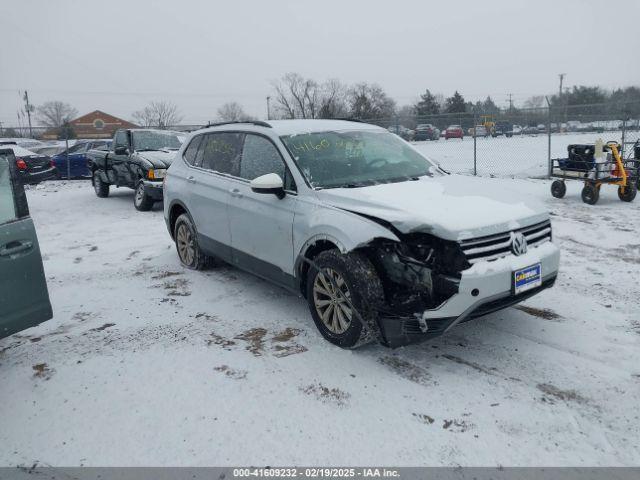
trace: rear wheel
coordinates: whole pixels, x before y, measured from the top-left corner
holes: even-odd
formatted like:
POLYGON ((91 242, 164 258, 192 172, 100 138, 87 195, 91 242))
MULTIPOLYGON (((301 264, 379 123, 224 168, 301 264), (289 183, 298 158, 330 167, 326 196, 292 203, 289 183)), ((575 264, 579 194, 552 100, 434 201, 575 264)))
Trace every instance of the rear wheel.
POLYGON ((562 198, 565 196, 566 192, 566 186, 565 182, 558 180, 556 180, 552 183, 551 188, 551 192, 553 197, 558 198, 562 198))
POLYGON ((182 264, 189 269, 197 270, 201 270, 205 268, 211 263, 210 258, 201 251, 198 244, 196 231, 191 221, 190 217, 186 214, 181 214, 176 221, 174 229, 174 237, 179 258, 182 264))
POLYGON ((140 181, 137 186, 135 191, 134 200, 134 205, 137 210, 142 211, 149 211, 153 206, 154 202, 153 198, 148 195, 146 191, 144 183, 140 181))
POLYGON ((100 177, 99 173, 97 171, 93 173, 92 180, 94 190, 97 196, 101 198, 105 198, 109 196, 109 188, 110 188, 109 184, 103 182, 100 177))
POLYGON ((595 205, 599 199, 599 188, 592 184, 585 184, 583 189, 581 195, 583 202, 591 205, 595 205))
POLYGON ((308 273, 306 289, 308 305, 317 328, 326 340, 343 348, 354 348, 378 339, 379 331, 377 323, 378 309, 384 294, 381 282, 371 262, 365 257, 358 253, 341 254, 338 250, 331 250, 320 253, 315 259, 308 273))
POLYGON ((626 187, 618 186, 618 195, 620 200, 626 202, 631 202, 635 199, 637 192, 636 184, 629 183, 626 187), (624 192, 623 190, 624 187, 624 192))

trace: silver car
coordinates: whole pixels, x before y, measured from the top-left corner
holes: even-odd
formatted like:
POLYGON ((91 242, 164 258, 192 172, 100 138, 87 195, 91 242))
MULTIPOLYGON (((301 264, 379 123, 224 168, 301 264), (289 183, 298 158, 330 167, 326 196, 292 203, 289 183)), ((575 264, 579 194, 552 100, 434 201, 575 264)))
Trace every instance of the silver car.
POLYGON ((168 170, 164 186, 164 216, 182 265, 198 270, 213 264, 212 259, 220 259, 276 283, 306 298, 312 316, 322 336, 336 345, 350 349, 376 339, 391 348, 439 336, 458 323, 513 305, 553 285, 558 272, 559 251, 552 241, 550 218, 545 209, 525 203, 518 192, 499 192, 487 180, 448 174, 402 139, 380 127, 357 122, 330 120, 284 120, 220 124, 191 133, 168 170))

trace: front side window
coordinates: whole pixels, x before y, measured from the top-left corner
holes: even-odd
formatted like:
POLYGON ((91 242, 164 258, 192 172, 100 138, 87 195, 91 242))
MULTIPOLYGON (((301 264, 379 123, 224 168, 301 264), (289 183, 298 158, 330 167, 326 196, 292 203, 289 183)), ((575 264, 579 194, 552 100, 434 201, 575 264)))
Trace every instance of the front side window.
POLYGON ((178 150, 182 144, 181 137, 175 132, 151 131, 141 130, 132 132, 132 146, 135 151, 173 150, 178 150))
POLYGON ((199 163, 202 168, 239 177, 239 171, 240 157, 242 150, 242 142, 245 134, 228 132, 206 134, 201 142, 196 159, 196 163, 199 163))
POLYGON ((77 154, 81 153, 86 152, 87 148, 89 144, 87 143, 79 143, 69 148, 68 154, 77 154))
POLYGON ((15 205, 11 180, 11 174, 9 166, 9 159, 0 152, 0 224, 2 224, 16 219, 17 215, 15 205))
POLYGON ((333 131, 285 136, 281 138, 296 161, 300 169, 312 186, 318 188, 355 187, 383 183, 403 181, 426 175, 433 176, 436 170, 435 165, 398 137, 385 131, 333 131))
POLYGON ((260 176, 270 173, 277 173, 283 180, 285 176, 285 165, 277 149, 273 143, 264 137, 256 135, 248 134, 245 139, 240 166, 240 177, 248 180, 252 180, 260 176))

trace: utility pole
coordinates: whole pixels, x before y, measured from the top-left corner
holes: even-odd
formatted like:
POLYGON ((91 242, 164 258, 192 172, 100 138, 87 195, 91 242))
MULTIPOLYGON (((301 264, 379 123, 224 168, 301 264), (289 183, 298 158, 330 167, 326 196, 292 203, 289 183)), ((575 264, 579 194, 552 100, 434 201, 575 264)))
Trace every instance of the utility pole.
POLYGON ((270 120, 270 101, 271 97, 269 96, 266 97, 267 107, 267 120, 270 120))
POLYGON ((562 73, 558 75, 559 77, 559 98, 563 97, 562 96, 563 81, 565 76, 566 76, 566 73, 562 73))
POLYGON ((514 94, 510 93, 508 94, 509 100, 509 111, 512 111, 513 107, 512 95, 514 94))
POLYGON ((29 134, 30 138, 34 138, 33 137, 31 118, 31 112, 34 108, 34 106, 29 104, 28 92, 25 89, 24 98, 25 104, 25 108, 28 118, 29 130, 29 134))

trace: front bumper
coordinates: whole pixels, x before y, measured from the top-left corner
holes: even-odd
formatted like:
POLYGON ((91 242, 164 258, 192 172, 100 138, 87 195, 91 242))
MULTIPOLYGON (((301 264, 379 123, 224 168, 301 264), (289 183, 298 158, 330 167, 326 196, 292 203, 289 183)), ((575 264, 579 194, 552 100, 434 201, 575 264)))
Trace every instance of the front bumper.
POLYGON ((560 250, 551 242, 547 242, 529 250, 527 254, 517 257, 512 255, 489 262, 479 262, 463 272, 459 284, 458 292, 436 308, 401 317, 379 317, 379 325, 381 329, 383 343, 388 346, 395 347, 419 342, 441 335, 459 323, 505 308, 522 301, 554 285, 558 273, 560 250), (514 271, 537 263, 541 263, 542 285, 534 289, 515 295, 512 290, 513 275, 514 271))
POLYGON ((145 187, 145 193, 149 196, 156 201, 163 201, 163 185, 162 181, 156 181, 144 180, 143 183, 145 187))

